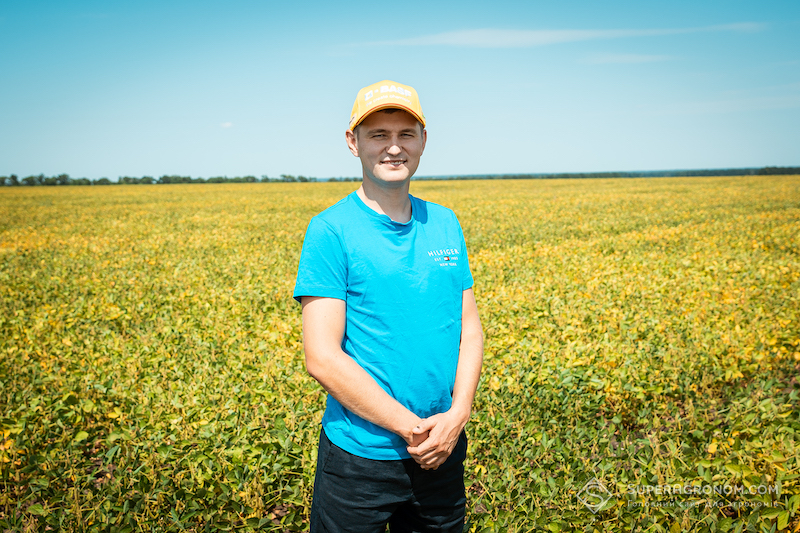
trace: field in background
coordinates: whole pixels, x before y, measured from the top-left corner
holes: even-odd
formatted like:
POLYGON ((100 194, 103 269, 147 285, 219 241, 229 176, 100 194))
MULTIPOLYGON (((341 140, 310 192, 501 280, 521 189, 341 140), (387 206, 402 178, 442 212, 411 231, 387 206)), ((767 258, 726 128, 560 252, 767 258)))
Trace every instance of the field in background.
MULTIPOLYGON (((485 366, 468 435, 469 524, 473 531, 798 531, 800 521, 800 176, 775 177, 427 182, 412 183, 412 194, 454 208, 464 228, 486 340, 485 366), (677 495, 663 494, 663 486, 699 487, 677 495)), ((230 184, 0 189, 0 530, 129 531, 302 530, 306 522, 324 394, 303 368, 300 308, 290 297, 307 220, 355 188, 353 183, 291 184, 230 184)))

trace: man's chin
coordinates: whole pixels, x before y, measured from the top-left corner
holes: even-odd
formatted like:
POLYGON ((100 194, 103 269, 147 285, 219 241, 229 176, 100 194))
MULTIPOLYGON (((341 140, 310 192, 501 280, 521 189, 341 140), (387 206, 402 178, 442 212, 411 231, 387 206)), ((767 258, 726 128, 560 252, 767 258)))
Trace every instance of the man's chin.
POLYGON ((383 172, 375 175, 370 178, 377 183, 385 184, 387 186, 401 186, 408 181, 411 176, 406 170, 401 172, 399 171, 387 173, 383 172))

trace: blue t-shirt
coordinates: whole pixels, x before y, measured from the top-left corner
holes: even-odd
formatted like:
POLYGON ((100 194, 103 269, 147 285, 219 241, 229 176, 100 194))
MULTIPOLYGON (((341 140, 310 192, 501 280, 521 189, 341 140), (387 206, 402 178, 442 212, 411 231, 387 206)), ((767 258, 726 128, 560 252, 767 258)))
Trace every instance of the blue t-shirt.
MULTIPOLYGON (((312 219, 305 235, 294 293, 295 300, 305 296, 337 298, 346 301, 346 323, 342 347, 386 392, 411 411, 422 418, 447 411, 451 405, 461 335, 462 293, 473 285, 463 233, 451 209, 410 196, 413 215, 408 223, 399 223, 371 209, 354 192, 312 219)), ((334 444, 355 455, 380 460, 408 458, 407 445, 401 437, 350 412, 329 394, 322 423, 327 436, 334 444)))

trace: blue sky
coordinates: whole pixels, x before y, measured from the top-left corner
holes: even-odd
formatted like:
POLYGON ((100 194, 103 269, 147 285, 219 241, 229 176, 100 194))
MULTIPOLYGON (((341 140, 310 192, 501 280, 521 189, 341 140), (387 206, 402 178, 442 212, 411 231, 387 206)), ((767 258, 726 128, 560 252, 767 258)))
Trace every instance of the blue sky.
POLYGON ((355 94, 363 86, 386 78, 414 86, 419 93, 428 124, 428 142, 418 175, 435 175, 790 166, 800 163, 800 1, 706 1, 426 2, 140 1, 132 2, 4 0, 0 5, 0 175, 60 174, 89 178, 175 174, 197 177, 295 174, 322 178, 360 175, 359 162, 346 149, 344 134, 355 94))

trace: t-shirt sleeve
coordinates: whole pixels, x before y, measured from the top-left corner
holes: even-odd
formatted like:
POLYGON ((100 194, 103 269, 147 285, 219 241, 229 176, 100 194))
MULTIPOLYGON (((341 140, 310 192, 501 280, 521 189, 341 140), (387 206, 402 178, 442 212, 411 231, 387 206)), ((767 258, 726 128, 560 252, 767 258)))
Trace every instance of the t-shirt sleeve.
POLYGON ((327 222, 314 216, 309 224, 304 239, 293 296, 299 303, 302 296, 328 297, 345 300, 347 288, 347 274, 346 255, 340 237, 332 226, 327 222))

